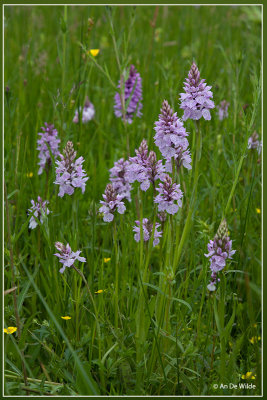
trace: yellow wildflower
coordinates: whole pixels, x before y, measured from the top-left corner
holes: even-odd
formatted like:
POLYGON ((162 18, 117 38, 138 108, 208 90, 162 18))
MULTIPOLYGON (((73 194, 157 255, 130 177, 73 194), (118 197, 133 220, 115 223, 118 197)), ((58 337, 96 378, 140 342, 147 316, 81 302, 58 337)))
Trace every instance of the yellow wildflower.
POLYGON ((249 338, 250 343, 254 344, 255 343, 256 343, 262 339, 260 338, 262 337, 258 336, 259 337, 256 336, 252 337, 250 340, 249 338))
POLYGON ((100 49, 90 49, 89 52, 93 57, 96 57, 99 53, 100 49))
POLYGON ((25 175, 29 178, 32 178, 33 176, 33 172, 30 172, 25 175))
POLYGON ((9 327, 6 329, 4 329, 4 333, 11 334, 12 334, 17 331, 17 328, 15 327, 9 327))
POLYGON ((108 263, 111 259, 112 258, 104 258, 104 263, 108 263))
POLYGON ((258 214, 262 213, 261 212, 261 209, 260 208, 256 208, 257 215, 258 214))
POLYGON ((160 28, 156 28, 155 31, 155 41, 158 42, 160 41, 161 37, 161 35, 163 30, 160 26, 160 28))
POLYGON ((97 294, 103 293, 103 290, 101 289, 95 292, 97 294))
POLYGON ((72 318, 69 316, 61 316, 62 319, 66 320, 70 320, 72 318))
POLYGON ((255 374, 254 376, 252 372, 247 372, 246 374, 241 376, 242 379, 255 379, 255 374))

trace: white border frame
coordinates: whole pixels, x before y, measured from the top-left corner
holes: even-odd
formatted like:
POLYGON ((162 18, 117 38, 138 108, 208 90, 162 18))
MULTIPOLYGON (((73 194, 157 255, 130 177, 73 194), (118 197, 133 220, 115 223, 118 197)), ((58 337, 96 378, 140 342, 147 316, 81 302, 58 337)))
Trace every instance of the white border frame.
MULTIPOLYGON (((188 4, 184 3, 180 4, 129 4, 106 4, 108 3, 100 4, 91 3, 93 4, 57 4, 59 3, 41 4, 38 3, 34 4, 7 4, 3 3, 2 6, 3 13, 2 24, 2 54, 3 58, 2 63, 2 113, 3 117, 2 122, 2 130, 3 134, 2 139, 2 177, 4 183, 4 25, 5 7, 14 6, 63 6, 103 6, 152 6, 210 6, 261 6, 262 17, 261 24, 261 59, 262 63, 261 74, 261 85, 262 89, 261 102, 261 111, 262 133, 264 132, 263 125, 263 61, 263 4, 246 4, 248 3, 240 4, 198 4, 188 4)), ((261 222, 262 226, 261 245, 261 264, 262 268, 261 275, 261 301, 262 309, 261 313, 262 319, 262 341, 261 356, 262 368, 261 395, 249 395, 245 396, 241 395, 187 395, 183 396, 169 395, 160 395, 156 396, 146 395, 143 396, 139 395, 77 395, 54 395, 50 397, 63 398, 71 397, 76 398, 85 397, 99 397, 103 398, 116 397, 132 398, 133 397, 164 398, 175 397, 179 398, 188 397, 195 397, 199 398, 208 397, 242 397, 246 398, 255 397, 264 397, 263 390, 263 305, 264 307, 263 298, 263 147, 262 149, 261 157, 262 179, 262 196, 261 213, 262 217, 261 222)), ((3 184, 2 191, 2 206, 3 224, 2 247, 2 264, 4 267, 4 205, 3 184)), ((21 398, 26 397, 26 395, 15 395, 17 396, 4 395, 4 358, 3 356, 2 365, 2 377, 3 381, 2 390, 2 398, 12 398, 16 397, 21 398)), ((2 316, 2 331, 3 333, 4 309, 4 270, 3 268, 2 276, 3 280, 2 285, 2 299, 3 303, 2 316)), ((36 395, 32 395, 28 398, 46 398, 49 396, 36 395)), ((4 336, 2 332, 2 350, 4 350, 4 336)), ((262 134, 262 144, 264 141, 264 135, 262 134)))

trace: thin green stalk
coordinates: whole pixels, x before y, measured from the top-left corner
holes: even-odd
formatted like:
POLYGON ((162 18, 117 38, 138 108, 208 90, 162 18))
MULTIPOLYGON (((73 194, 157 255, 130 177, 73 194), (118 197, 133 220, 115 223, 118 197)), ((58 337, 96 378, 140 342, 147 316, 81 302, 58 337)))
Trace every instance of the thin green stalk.
MULTIPOLYGON (((114 27, 110 12, 108 12, 109 19, 111 28, 111 35, 113 43, 115 54, 117 64, 120 76, 120 96, 122 111, 122 117, 123 121, 124 129, 127 130, 126 111, 125 96, 125 79, 120 61, 119 54, 119 50, 118 50, 114 27)), ((129 136, 127 131, 126 133, 126 143, 128 155, 129 155, 130 151, 129 144, 129 136)))
MULTIPOLYGON (((212 301, 210 301, 210 313, 212 320, 211 322, 213 335, 213 339, 212 343, 213 343, 212 347, 211 358, 210 370, 212 371, 213 370, 213 366, 214 358, 215 348, 216 336, 213 331, 214 331, 215 322, 214 321, 214 313, 212 307, 212 301)), ((216 300, 214 295, 210 293, 209 294, 209 299, 214 301, 216 300)), ((207 337, 208 339, 208 334, 207 337)), ((207 341, 206 342, 207 344, 207 341)))
MULTIPOLYGON (((149 367, 148 371, 149 370, 148 374, 150 377, 150 375, 154 369, 155 364, 156 360, 156 356, 155 349, 157 348, 158 351, 160 343, 159 334, 160 330, 163 325, 164 317, 164 309, 162 306, 159 311, 160 313, 158 317, 157 326, 157 331, 154 335, 154 337, 151 354, 149 367)), ((163 296, 159 298, 161 299, 159 300, 165 299, 166 295, 167 286, 165 284, 163 296)), ((163 361, 162 364, 163 366, 163 361)))
POLYGON ((114 220, 113 229, 113 243, 115 251, 115 308, 114 312, 115 316, 115 327, 117 330, 118 326, 118 321, 119 309, 118 305, 119 291, 119 258, 118 249, 117 234, 117 230, 115 221, 114 220))
POLYGON ((73 265, 72 266, 72 267, 81 277, 84 282, 90 297, 94 310, 96 318, 97 320, 98 314, 97 309, 90 289, 86 279, 83 273, 77 268, 73 265))
POLYGON ((92 61, 93 61, 95 65, 108 80, 113 88, 113 89, 117 90, 117 86, 116 85, 112 80, 108 72, 107 68, 104 70, 102 66, 99 64, 98 63, 93 56, 89 55, 88 56, 91 60, 92 61))
MULTIPOLYGON (((12 287, 18 286, 16 284, 15 271, 13 253, 13 248, 11 242, 10 220, 9 215, 9 208, 8 203, 7 190, 5 180, 4 181, 4 195, 5 201, 6 215, 7 227, 8 245, 10 254, 11 274, 11 281, 12 287)), ((21 324, 18 307, 17 297, 16 290, 14 290, 12 294, 13 294, 13 301, 18 335, 19 340, 21 336, 21 324)), ((27 385, 27 374, 24 362, 24 354, 23 350, 19 350, 21 351, 22 358, 21 356, 22 364, 22 366, 24 378, 24 383, 26 387, 27 385)))
POLYGON ((77 343, 80 339, 79 335, 80 317, 80 309, 79 305, 80 301, 80 290, 82 281, 79 279, 78 278, 79 282, 77 282, 76 276, 75 274, 74 285, 74 298, 76 299, 75 304, 75 312, 76 330, 75 328, 76 333, 76 337, 77 343))
MULTIPOLYGON (((164 306, 166 302, 165 293, 165 292, 167 288, 166 278, 167 270, 170 266, 171 254, 172 242, 171 237, 172 239, 171 230, 171 220, 172 216, 169 216, 169 218, 167 226, 168 231, 167 235, 167 243, 166 258, 164 261, 163 273, 164 274, 160 275, 159 282, 159 287, 162 292, 164 292, 164 296, 162 293, 158 292, 157 295, 157 300, 158 300, 157 304, 159 304, 159 305, 156 310, 156 315, 160 316, 164 315, 165 306, 164 308, 164 306)), ((161 319, 158 322, 160 326, 164 328, 164 321, 167 321, 163 319, 162 320, 162 324, 159 323, 161 319)))
MULTIPOLYGON (((99 286, 98 285, 98 290, 104 290, 104 281, 103 276, 104 278, 104 262, 102 258, 101 263, 101 265, 99 278, 98 282, 99 286)), ((100 315, 103 315, 103 296, 100 296, 100 298, 98 310, 100 315)))
POLYGON ((67 17, 67 7, 65 4, 64 9, 64 22, 63 22, 65 30, 64 28, 63 33, 63 39, 62 58, 62 96, 62 100, 64 103, 64 95, 63 95, 65 87, 65 79, 66 61, 66 35, 67 17))
POLYGON ((239 176, 243 162, 244 158, 246 157, 247 151, 247 145, 249 137, 251 134, 253 125, 256 115, 257 106, 261 95, 261 83, 260 78, 257 84, 257 87, 254 88, 254 106, 249 125, 247 126, 247 130, 243 145, 242 152, 239 162, 238 167, 236 171, 234 180, 230 194, 225 208, 223 213, 222 220, 225 218, 228 212, 231 202, 233 196, 235 191, 239 176))
POLYGON ((45 191, 44 199, 47 199, 48 189, 49 178, 50 166, 47 167, 49 168, 45 168, 46 176, 45 191))
POLYGON ((129 283, 129 270, 127 261, 128 259, 128 250, 129 252, 128 242, 125 236, 124 231, 124 224, 123 215, 120 215, 119 227, 118 228, 119 236, 121 240, 120 257, 120 296, 121 304, 123 304, 124 311, 125 310, 127 309, 128 297, 128 295, 126 295, 127 287, 127 283, 129 283))
POLYGON ((64 18, 62 22, 62 32, 63 36, 62 51, 62 71, 61 90, 61 96, 62 100, 61 111, 61 134, 63 134, 64 111, 64 107, 65 95, 64 97, 65 89, 65 81, 66 61, 66 36, 67 16, 67 7, 65 4, 64 9, 64 18))
POLYGON ((225 219, 226 216, 230 207, 232 198, 234 194, 239 177, 244 158, 246 157, 247 149, 247 140, 249 136, 247 133, 246 144, 246 146, 244 150, 243 148, 243 152, 239 161, 238 167, 236 172, 234 180, 230 194, 225 208, 223 213, 222 220, 225 219))
POLYGON ((197 324, 197 338, 200 338, 201 322, 202 318, 202 311, 204 304, 207 290, 206 287, 206 274, 207 276, 206 269, 207 269, 205 265, 204 264, 204 268, 202 272, 203 272, 202 276, 204 276, 203 282, 203 286, 202 295, 201 297, 199 310, 197 324))
POLYGON ((121 72, 121 66, 120 62, 118 49, 116 40, 115 36, 115 32, 112 19, 109 11, 108 14, 110 24, 111 28, 112 35, 111 33, 114 48, 115 52, 116 60, 118 67, 120 74, 121 72))
MULTIPOLYGON (((144 299, 141 291, 137 307, 136 314, 136 364, 137 368, 136 377, 136 387, 139 391, 141 386, 142 370, 140 366, 141 361, 142 357, 142 333, 144 327, 142 321, 144 306, 144 299)), ((143 262, 144 257, 143 228, 143 209, 142 196, 142 192, 139 188, 139 194, 138 199, 139 199, 140 227, 140 231, 139 254, 139 262, 138 271, 142 270, 142 274, 144 277, 143 262)))
POLYGON ((129 27, 128 35, 126 41, 125 39, 124 54, 124 60, 126 60, 129 54, 129 49, 128 51, 129 45, 129 44, 131 36, 135 22, 136 16, 136 9, 133 9, 133 14, 131 16, 129 27))
POLYGON ((74 196, 72 203, 72 219, 71 217, 72 223, 72 228, 73 232, 75 232, 74 238, 75 240, 75 246, 77 246, 79 229, 78 228, 78 203, 77 192, 74 196))
MULTIPOLYGON (((83 281, 84 282, 88 292, 94 309, 96 319, 95 317, 95 320, 97 329, 98 337, 98 352, 99 362, 101 362, 102 356, 102 343, 100 326, 98 316, 98 310, 97 308, 93 297, 87 281, 84 275, 81 270, 80 270, 73 265, 72 266, 76 272, 80 275, 83 281)), ((103 370, 100 366, 100 376, 101 384, 104 388, 105 384, 105 382, 103 370)))
POLYGON ((199 121, 197 121, 196 128, 197 139, 196 140, 196 149, 195 164, 195 168, 193 182, 193 187, 192 194, 190 200, 189 209, 184 227, 180 241, 179 240, 179 236, 177 235, 176 239, 174 259, 173 266, 175 272, 178 266, 182 252, 184 246, 188 237, 190 230, 194 208, 197 196, 197 191, 199 175, 199 163, 201 156, 201 151, 202 141, 201 132, 199 126, 199 121))
POLYGON ((199 173, 199 163, 201 158, 202 146, 202 136, 200 128, 200 120, 196 121, 196 154, 195 169, 193 185, 195 189, 195 199, 197 196, 197 185, 199 173))
POLYGON ((139 258, 139 267, 142 268, 143 264, 143 249, 144 245, 143 238, 143 209, 142 196, 142 192, 139 188, 139 197, 138 195, 139 200, 139 204, 140 220, 140 244, 139 249, 140 247, 139 258))
MULTIPOLYGON (((43 381, 39 379, 32 378, 28 378, 28 382, 31 383, 35 383, 39 384, 43 383, 44 385, 51 386, 63 387, 65 385, 62 383, 58 383, 50 381, 43 381)), ((18 375, 6 374, 4 376, 11 379, 18 380, 24 379, 18 375)))
POLYGON ((137 349, 136 352, 137 374, 137 382, 136 386, 139 390, 141 386, 142 370, 140 363, 143 356, 143 346, 145 342, 146 338, 146 333, 144 329, 145 323, 145 316, 144 312, 145 302, 145 296, 147 292, 147 287, 143 287, 143 282, 148 281, 149 263, 153 245, 153 241, 155 229, 156 219, 157 214, 155 205, 153 214, 154 216, 153 222, 153 226, 150 239, 145 253, 144 268, 142 268, 143 264, 143 224, 141 224, 142 218, 142 204, 140 204, 140 247, 142 245, 140 252, 140 256, 139 269, 142 288, 139 299, 136 314, 136 345, 137 349), (142 270, 142 276, 140 271, 140 270, 142 270))
MULTIPOLYGON (((45 300, 38 287, 34 281, 31 274, 29 273, 28 269, 24 263, 25 262, 21 262, 24 270, 31 284, 36 292, 47 312, 54 324, 56 328, 62 337, 69 349, 75 361, 78 370, 79 370, 85 386, 88 388, 88 394, 92 394, 97 395, 99 394, 97 387, 95 384, 95 382, 91 376, 90 371, 86 370, 77 353, 72 346, 68 338, 63 330, 60 325, 57 319, 45 300)), ((86 285, 89 290, 89 294, 91 293, 85 278, 83 278, 86 285)), ((78 270, 76 271, 82 276, 84 275, 78 270)))
MULTIPOLYGON (((149 240, 147 249, 145 261, 144 265, 143 278, 143 282, 145 282, 148 278, 147 274, 148 272, 148 268, 150 260, 152 250, 153 246, 153 240, 155 231, 155 227, 157 215, 156 210, 157 209, 156 205, 154 206, 153 215, 154 215, 153 224, 150 240, 149 240)), ((142 240, 143 238, 143 228, 142 230, 142 240)))
POLYGON ((169 316, 171 303, 172 291, 171 283, 168 279, 167 282, 169 290, 169 295, 166 302, 167 303, 165 309, 165 329, 168 334, 169 324, 169 316))
MULTIPOLYGON (((159 357, 160 365, 162 369, 163 374, 166 387, 167 387, 167 379, 161 355, 158 339, 159 329, 159 325, 157 333, 155 333, 155 329, 152 330, 153 332, 155 343, 159 357)), ((142 280, 139 268, 138 270, 139 280, 141 284, 144 301, 146 306, 150 321, 152 322, 152 316, 150 312, 146 294, 144 286, 142 280)), ((143 371, 144 370, 141 370, 141 374, 143 371)), ((135 386, 138 387, 138 384, 135 386)))
MULTIPOLYGON (((159 285, 160 291, 157 292, 156 304, 155 311, 158 327, 158 332, 162 328, 166 331, 168 330, 169 314, 170 304, 170 300, 169 296, 166 301, 166 292, 169 286, 169 295, 170 293, 171 288, 169 285, 167 274, 168 274, 168 270, 171 266, 172 239, 173 235, 173 216, 169 216, 166 227, 167 235, 166 242, 167 246, 166 253, 166 259, 164 259, 162 255, 163 267, 160 272, 162 272, 159 278, 159 285)), ((150 366, 150 372, 154 368, 155 358, 155 351, 156 341, 153 342, 151 357, 150 366)), ((163 346, 166 347, 168 341, 164 340, 163 346)))
MULTIPOLYGON (((176 271, 181 256, 182 250, 189 233, 191 225, 193 212, 193 206, 190 206, 187 216, 186 221, 179 244, 177 243, 176 242, 175 249, 174 261, 173 263, 174 271, 176 271)), ((177 236, 176 241, 178 241, 178 237, 177 236)))
POLYGON ((226 346, 224 334, 225 314, 225 277, 222 273, 222 276, 220 286, 220 302, 218 308, 219 317, 220 321, 220 330, 219 334, 220 338, 220 346, 221 350, 220 357, 220 378, 222 383, 225 378, 226 360, 226 346))

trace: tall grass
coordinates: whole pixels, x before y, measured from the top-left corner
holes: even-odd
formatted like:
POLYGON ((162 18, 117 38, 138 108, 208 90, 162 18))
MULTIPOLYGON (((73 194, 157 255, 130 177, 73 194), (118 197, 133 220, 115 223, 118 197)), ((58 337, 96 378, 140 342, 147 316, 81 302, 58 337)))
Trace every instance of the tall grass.
POLYGON ((261 395, 261 163, 255 150, 247 150, 247 141, 255 129, 261 135, 261 9, 257 6, 201 6, 119 6, 113 7, 91 6, 7 6, 5 10, 5 118, 4 163, 7 192, 5 204, 9 218, 5 219, 6 240, 4 273, 5 289, 18 286, 14 292, 5 296, 4 327, 17 326, 18 332, 4 337, 5 395, 38 395, 49 394, 72 395, 261 395), (193 171, 183 170, 174 178, 184 192, 183 206, 175 216, 169 216, 165 223, 160 244, 153 248, 152 241, 136 243, 133 236, 134 221, 148 216, 156 226, 156 209, 153 204, 153 187, 144 193, 135 185, 125 215, 117 215, 112 223, 106 224, 98 213, 99 203, 109 178, 109 170, 119 158, 132 156, 144 137, 150 148, 161 156, 153 140, 155 124, 164 98, 182 116, 178 99, 193 59, 197 61, 201 74, 212 87, 216 106, 223 98, 230 102, 229 117, 221 122, 214 108, 211 121, 201 120, 199 126, 189 120, 185 122, 193 161, 193 171), (70 139, 79 155, 85 158, 84 167, 89 177, 84 195, 78 188, 72 196, 58 197, 54 161, 49 174, 38 175, 37 135, 45 121, 53 123, 59 132, 62 149, 70 139), (135 65, 143 80, 143 116, 129 125, 113 115, 113 100, 118 82, 131 63, 135 65), (224 270, 216 293, 207 291, 210 276, 209 263, 205 256, 208 240, 213 239, 222 218, 226 218, 236 254, 224 270), (77 264, 81 274, 69 268, 61 275, 54 245, 56 241, 70 244, 74 251, 80 249, 88 262, 77 264), (39 195, 49 201, 50 216, 34 230, 28 230, 30 201, 39 195), (75 109, 84 104, 87 94, 96 108, 95 119, 86 124, 72 122, 75 109), (87 50, 100 48, 100 53, 94 58, 87 50), (253 383, 255 388, 240 387, 239 383, 253 383), (256 379, 241 379, 249 371, 256 379), (72 319, 62 320, 67 314, 72 319), (230 382, 238 387, 229 388, 230 382))

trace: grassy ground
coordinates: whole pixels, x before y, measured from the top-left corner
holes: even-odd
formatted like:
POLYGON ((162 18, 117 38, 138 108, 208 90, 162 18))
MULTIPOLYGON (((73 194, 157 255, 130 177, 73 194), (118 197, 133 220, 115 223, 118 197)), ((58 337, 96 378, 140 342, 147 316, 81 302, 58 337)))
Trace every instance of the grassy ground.
POLYGON ((261 137, 261 63, 261 11, 259 7, 95 7, 31 7, 14 6, 5 8, 5 121, 5 178, 7 194, 5 266, 4 270, 5 290, 17 285, 17 290, 5 296, 4 327, 17 326, 17 332, 5 336, 5 395, 52 394, 68 395, 89 394, 115 395, 130 394, 165 395, 252 395, 261 393, 261 165, 256 150, 246 150, 247 139, 256 130, 261 137), (179 95, 193 60, 212 89, 216 106, 224 99, 230 102, 229 117, 221 122, 214 108, 211 121, 201 120, 202 145, 197 196, 191 211, 190 202, 196 155, 196 133, 193 121, 185 121, 193 160, 193 172, 183 169, 177 179, 184 193, 183 206, 175 216, 166 221, 160 245, 156 247, 134 241, 132 228, 141 210, 144 216, 153 217, 153 189, 141 193, 136 183, 125 214, 116 216, 114 224, 105 223, 97 213, 102 195, 109 180, 109 170, 120 157, 128 157, 127 140, 131 157, 144 137, 160 158, 160 153, 153 140, 154 128, 163 100, 167 99, 180 118, 179 95), (58 198, 54 164, 46 182, 46 174, 38 175, 37 135, 44 122, 53 123, 59 132, 62 150, 68 140, 72 141, 80 156, 85 158, 84 166, 89 178, 84 195, 76 188, 74 195, 58 198), (113 99, 120 74, 116 54, 122 69, 133 63, 141 75, 143 84, 143 117, 126 126, 113 115, 113 99), (236 253, 222 273, 217 291, 211 294, 207 289, 210 276, 208 260, 205 256, 208 241, 214 237, 223 216, 225 216, 236 253), (87 262, 77 264, 87 280, 92 297, 80 276, 71 268, 60 274, 54 241, 68 242, 74 251, 80 249, 87 262), (44 224, 30 231, 27 210, 38 195, 48 200, 51 213, 44 224), (87 94, 97 110, 95 118, 86 125, 72 123, 75 109, 84 103, 87 94), (181 242, 188 215, 192 210, 192 219, 185 240, 181 242), (95 60, 85 52, 91 48, 101 50, 95 60), (255 389, 239 387, 239 383, 255 384, 255 389), (255 379, 241 379, 248 372, 252 372, 255 379), (67 314, 72 319, 62 320, 67 314))

